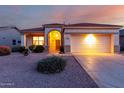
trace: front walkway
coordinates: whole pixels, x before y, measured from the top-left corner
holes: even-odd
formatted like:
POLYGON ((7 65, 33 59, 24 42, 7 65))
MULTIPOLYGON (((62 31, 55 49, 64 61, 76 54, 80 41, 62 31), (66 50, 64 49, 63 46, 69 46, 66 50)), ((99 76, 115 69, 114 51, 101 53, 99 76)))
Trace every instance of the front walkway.
POLYGON ((48 75, 39 73, 36 71, 37 62, 38 60, 50 55, 51 54, 43 53, 33 53, 28 56, 23 56, 22 54, 16 53, 14 53, 8 56, 0 56, 0 87, 12 87, 17 88, 17 87, 21 88, 25 87, 26 89, 27 87, 34 88, 73 88, 94 87, 98 87, 96 84, 89 76, 85 71, 85 70, 81 68, 81 67, 71 55, 63 55, 62 57, 67 60, 67 64, 64 71, 60 73, 56 74, 52 74, 48 75))
POLYGON ((74 55, 81 65, 89 74, 95 81, 100 87, 123 87, 124 89, 124 56, 117 54, 109 54, 93 55, 88 55, 78 54, 74 54, 74 55))

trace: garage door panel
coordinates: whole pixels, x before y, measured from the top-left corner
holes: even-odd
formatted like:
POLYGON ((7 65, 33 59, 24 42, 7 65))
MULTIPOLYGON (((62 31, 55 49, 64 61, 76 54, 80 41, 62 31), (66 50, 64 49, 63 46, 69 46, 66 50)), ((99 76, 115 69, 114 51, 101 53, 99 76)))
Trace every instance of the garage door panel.
POLYGON ((93 36, 97 39, 96 40, 95 44, 89 45, 85 42, 84 41, 86 37, 86 33, 85 35, 79 34, 77 35, 71 35, 71 52, 75 52, 90 53, 100 53, 98 52, 103 53, 110 53, 111 51, 111 36, 109 35, 95 35, 93 36))

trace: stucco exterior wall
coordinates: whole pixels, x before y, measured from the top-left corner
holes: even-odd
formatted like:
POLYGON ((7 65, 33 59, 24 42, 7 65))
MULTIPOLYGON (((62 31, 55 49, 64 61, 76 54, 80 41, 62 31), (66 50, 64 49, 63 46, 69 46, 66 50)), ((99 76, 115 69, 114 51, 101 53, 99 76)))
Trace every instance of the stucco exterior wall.
POLYGON ((26 34, 22 33, 21 34, 21 46, 25 46, 26 48, 26 41, 27 43, 26 38, 26 34))
POLYGON ((32 45, 33 41, 33 36, 29 36, 31 35, 27 36, 26 37, 27 40, 26 45, 27 47, 31 45, 32 45))
POLYGON ((70 52, 70 43, 71 35, 69 34, 64 34, 64 51, 66 52, 70 52))
POLYGON ((115 53, 119 53, 120 51, 120 45, 119 41, 120 43, 119 38, 119 33, 115 33, 117 34, 113 34, 114 42, 114 51, 115 53))
POLYGON ((109 33, 118 33, 118 30, 114 29, 78 29, 74 28, 76 29, 65 29, 65 33, 83 33, 81 34, 85 33, 85 34, 89 33, 93 34, 97 33, 98 35, 98 33, 102 34, 109 33))
POLYGON ((2 30, 1 28, 0 33, 0 45, 6 45, 11 47, 15 46, 19 46, 22 44, 17 42, 21 40, 21 36, 19 32, 15 29, 9 29, 3 30, 5 29, 2 30), (11 41, 16 40, 16 45, 13 45, 13 42, 11 41))

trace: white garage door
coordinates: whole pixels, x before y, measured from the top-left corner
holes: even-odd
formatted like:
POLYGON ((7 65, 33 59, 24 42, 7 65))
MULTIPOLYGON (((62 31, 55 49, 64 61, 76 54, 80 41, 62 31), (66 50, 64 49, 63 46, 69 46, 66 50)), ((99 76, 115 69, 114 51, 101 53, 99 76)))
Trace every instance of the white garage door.
POLYGON ((76 35, 71 35, 71 52, 77 52, 81 53, 79 52, 84 53, 110 53, 111 51, 111 35, 107 34, 109 35, 101 34, 78 34, 76 35))

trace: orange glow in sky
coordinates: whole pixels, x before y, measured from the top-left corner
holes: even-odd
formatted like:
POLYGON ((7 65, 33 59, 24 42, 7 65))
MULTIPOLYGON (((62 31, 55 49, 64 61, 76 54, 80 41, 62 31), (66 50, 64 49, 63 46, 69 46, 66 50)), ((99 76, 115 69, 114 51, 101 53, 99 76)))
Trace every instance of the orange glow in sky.
POLYGON ((109 24, 124 25, 124 5, 62 5, 64 6, 59 5, 53 6, 55 5, 50 5, 44 6, 46 5, 42 5, 36 6, 38 5, 30 6, 12 6, 6 6, 2 5, 4 6, 0 6, 0 26, 16 25, 18 27, 23 29, 25 28, 29 28, 38 27, 42 25, 42 24, 55 23, 67 23, 65 24, 72 23, 100 23, 109 24))

